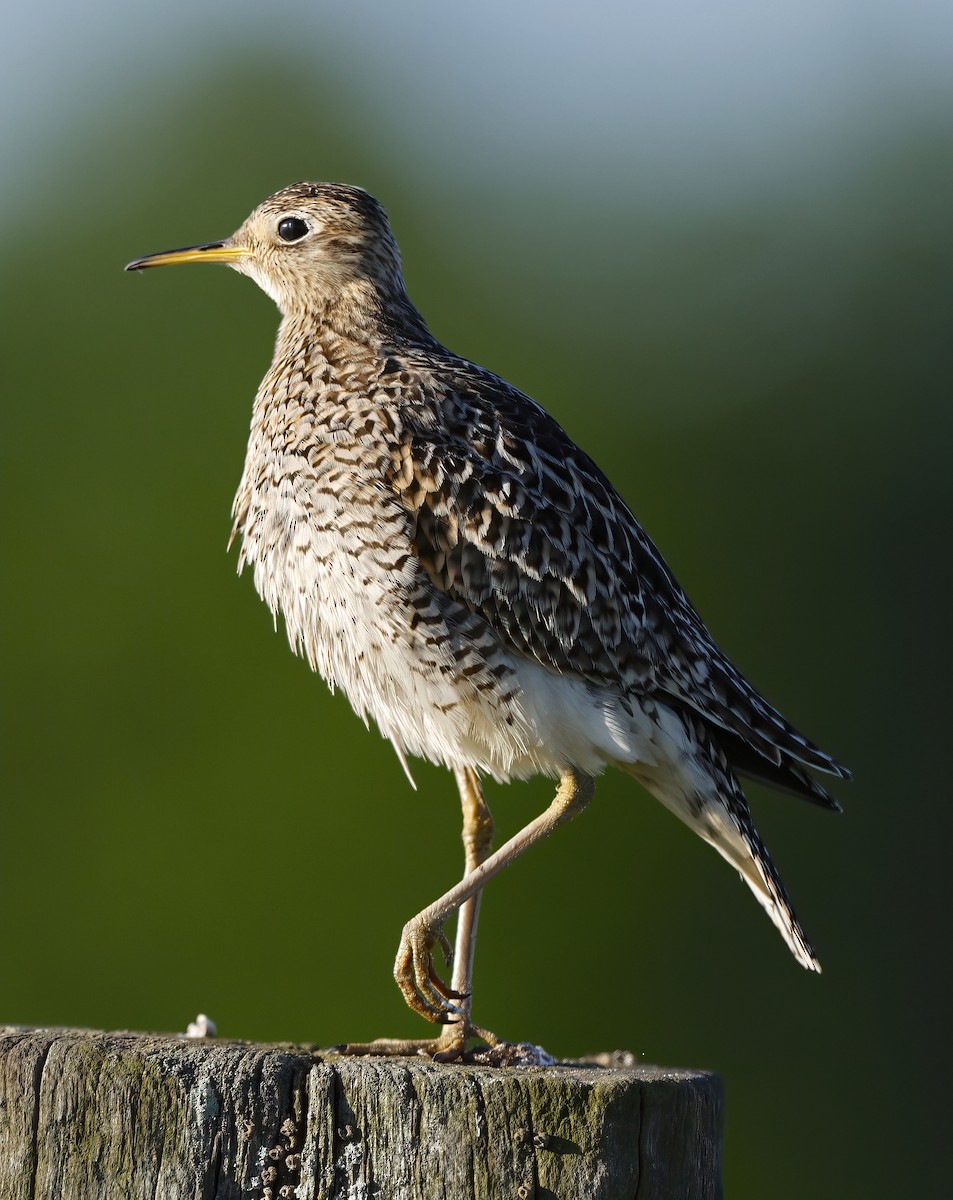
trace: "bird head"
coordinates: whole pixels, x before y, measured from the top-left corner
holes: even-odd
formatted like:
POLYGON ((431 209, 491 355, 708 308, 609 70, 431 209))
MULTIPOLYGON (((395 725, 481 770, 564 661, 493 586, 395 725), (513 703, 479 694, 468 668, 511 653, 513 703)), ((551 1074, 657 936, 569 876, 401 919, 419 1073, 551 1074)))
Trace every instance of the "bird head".
POLYGON ((150 255, 128 263, 126 271, 191 262, 223 262, 253 279, 276 303, 285 316, 386 307, 389 301, 405 299, 399 251, 382 205, 363 190, 352 186, 326 183, 296 183, 276 193, 259 205, 234 234, 223 240, 150 255))

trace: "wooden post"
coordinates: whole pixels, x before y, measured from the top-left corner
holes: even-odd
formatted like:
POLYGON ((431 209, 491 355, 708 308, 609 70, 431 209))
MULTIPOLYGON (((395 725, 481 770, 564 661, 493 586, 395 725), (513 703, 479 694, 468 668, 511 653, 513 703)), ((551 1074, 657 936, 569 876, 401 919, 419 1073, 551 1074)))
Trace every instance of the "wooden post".
POLYGON ((622 1067, 582 1064, 496 1068, 408 1059, 356 1059, 310 1048, 138 1034, 0 1027, 0 1196, 5 1200, 300 1200, 611 1200, 712 1200, 721 1196, 721 1085, 715 1074, 626 1063, 622 1067))

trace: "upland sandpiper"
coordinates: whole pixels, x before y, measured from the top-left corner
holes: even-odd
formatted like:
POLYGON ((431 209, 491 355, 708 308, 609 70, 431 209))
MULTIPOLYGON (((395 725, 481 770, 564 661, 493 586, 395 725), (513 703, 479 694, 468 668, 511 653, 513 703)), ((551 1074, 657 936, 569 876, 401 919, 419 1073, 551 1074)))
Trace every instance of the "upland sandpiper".
POLYGON ((136 259, 127 269, 191 262, 224 262, 258 282, 283 313, 273 361, 256 395, 245 467, 232 512, 241 558, 272 613, 282 612, 292 647, 392 743, 404 768, 408 756, 420 756, 454 771, 463 805, 466 858, 464 879, 404 926, 394 974, 410 1008, 445 1028, 439 1038, 351 1046, 364 1052, 425 1052, 459 1058, 471 1036, 498 1041, 471 1020, 472 955, 481 890, 491 877, 590 803, 596 775, 610 765, 629 773, 737 869, 804 968, 820 968, 753 822, 738 776, 762 780, 835 811, 839 806, 810 771, 846 778, 847 771, 799 733, 759 695, 720 650, 658 552, 605 475, 540 406, 502 379, 445 349, 431 334, 405 291, 399 252, 382 205, 358 187, 298 182, 268 199, 226 240, 136 259), (560 781, 551 806, 496 852, 480 777, 506 781, 539 774, 560 781), (444 922, 458 912, 456 954, 449 986, 433 968, 433 947, 452 957, 444 922))

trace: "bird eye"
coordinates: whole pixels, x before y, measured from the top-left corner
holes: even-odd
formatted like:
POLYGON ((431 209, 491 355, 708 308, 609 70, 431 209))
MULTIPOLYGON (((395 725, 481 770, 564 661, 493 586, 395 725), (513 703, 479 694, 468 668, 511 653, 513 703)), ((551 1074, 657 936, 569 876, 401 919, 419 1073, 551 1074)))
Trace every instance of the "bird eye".
POLYGON ((299 240, 305 236, 308 231, 308 227, 305 221, 296 217, 290 217, 281 220, 278 226, 278 234, 285 242, 293 242, 299 240))

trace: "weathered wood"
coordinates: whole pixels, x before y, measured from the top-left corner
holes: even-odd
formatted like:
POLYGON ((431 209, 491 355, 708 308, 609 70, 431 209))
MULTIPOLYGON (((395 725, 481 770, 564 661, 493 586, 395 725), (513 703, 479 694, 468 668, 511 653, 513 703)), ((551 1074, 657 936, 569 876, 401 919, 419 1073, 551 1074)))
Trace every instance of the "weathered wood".
POLYGON ((0 1196, 5 1200, 441 1200, 545 1198, 552 1200, 704 1200, 721 1196, 721 1086, 714 1074, 641 1065, 494 1068, 410 1059, 353 1059, 302 1046, 276 1046, 136 1034, 34 1029, 0 1026, 0 1196))

